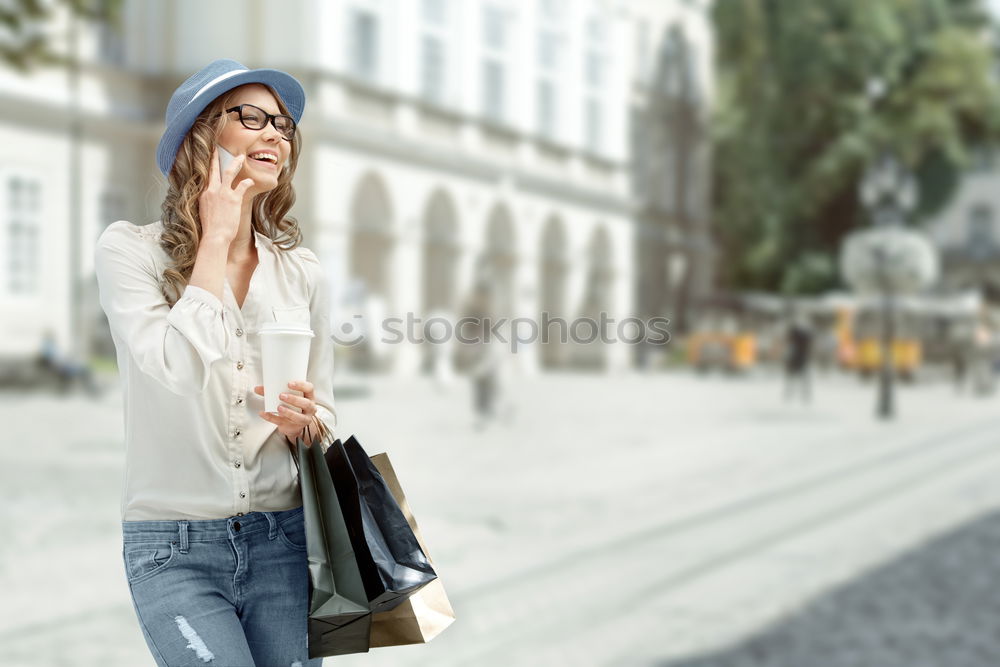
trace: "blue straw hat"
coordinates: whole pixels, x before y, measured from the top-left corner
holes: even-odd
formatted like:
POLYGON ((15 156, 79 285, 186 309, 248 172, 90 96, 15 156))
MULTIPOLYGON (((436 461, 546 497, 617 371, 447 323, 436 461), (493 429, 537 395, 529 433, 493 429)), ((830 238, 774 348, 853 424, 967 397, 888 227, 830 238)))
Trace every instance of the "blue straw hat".
POLYGON ((273 87, 297 124, 300 120, 304 109, 305 93, 300 83, 292 76, 282 71, 271 69, 249 69, 235 60, 219 59, 210 63, 183 82, 174 92, 168 104, 165 117, 166 128, 157 148, 156 159, 161 172, 166 176, 172 167, 179 147, 197 117, 216 97, 234 88, 250 83, 260 83, 273 87))

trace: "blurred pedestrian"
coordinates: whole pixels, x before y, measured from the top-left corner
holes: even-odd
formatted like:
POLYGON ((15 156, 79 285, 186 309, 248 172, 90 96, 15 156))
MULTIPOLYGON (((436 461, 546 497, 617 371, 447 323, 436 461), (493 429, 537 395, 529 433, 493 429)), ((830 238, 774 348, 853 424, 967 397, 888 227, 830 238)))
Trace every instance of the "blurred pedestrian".
POLYGON ((496 417, 499 391, 499 376, 501 361, 501 342, 494 339, 492 332, 496 310, 494 289, 488 280, 480 279, 474 289, 470 302, 468 321, 473 325, 462 332, 473 340, 470 350, 470 365, 468 373, 471 381, 475 429, 480 430, 496 417))
POLYGON ((372 372, 379 372, 387 367, 390 348, 389 344, 385 341, 383 328, 387 314, 387 303, 383 295, 375 291, 367 290, 364 303, 364 328, 366 332, 364 347, 367 353, 368 370, 372 372))
POLYGON ((111 224, 99 238, 95 256, 101 303, 113 333, 124 392, 126 455, 121 511, 124 568, 139 626, 157 665, 321 665, 322 658, 308 658, 307 632, 310 586, 301 491, 290 447, 305 430, 335 429, 329 287, 316 254, 301 245, 302 232, 294 218, 286 217, 296 197, 292 184, 303 140, 295 128, 306 102, 303 87, 290 75, 273 69, 249 69, 231 59, 215 60, 183 82, 170 99, 156 161, 168 184, 160 221, 140 227, 124 220, 111 224), (275 320, 310 326, 313 332, 305 377, 288 384, 276 413, 264 412, 259 329, 275 320))
POLYGON ((970 346, 968 342, 960 339, 954 335, 948 342, 949 356, 952 369, 952 374, 956 392, 962 393, 966 384, 969 364, 969 358, 971 357, 970 346))
POLYGON ((836 332, 832 326, 823 326, 818 334, 817 347, 817 355, 819 358, 819 364, 824 374, 829 374, 837 369, 837 356, 839 343, 836 332))
POLYGON ((476 416, 475 427, 480 430, 497 417, 497 407, 500 389, 499 382, 500 354, 498 341, 484 342, 479 345, 480 353, 471 374, 473 384, 474 406, 476 416))
POLYGON ((974 393, 981 396, 990 395, 995 391, 995 377, 993 369, 994 353, 994 341, 993 332, 988 320, 984 315, 978 322, 974 332, 972 362, 972 385, 974 393))
POLYGON ((430 361, 430 370, 436 388, 440 391, 445 391, 451 386, 454 380, 453 357, 453 343, 455 332, 455 322, 451 312, 443 309, 437 309, 429 313, 424 329, 425 344, 430 346, 428 353, 430 361))
POLYGON ((41 373, 49 375, 54 378, 58 385, 60 393, 66 394, 78 383, 91 397, 98 397, 101 392, 88 365, 78 361, 60 351, 54 332, 50 329, 46 329, 43 334, 38 356, 38 368, 41 373))
POLYGON ((792 318, 787 330, 786 339, 785 364, 785 386, 784 395, 786 400, 790 400, 795 392, 799 393, 805 403, 811 399, 809 369, 813 334, 807 319, 802 315, 797 315, 792 318))

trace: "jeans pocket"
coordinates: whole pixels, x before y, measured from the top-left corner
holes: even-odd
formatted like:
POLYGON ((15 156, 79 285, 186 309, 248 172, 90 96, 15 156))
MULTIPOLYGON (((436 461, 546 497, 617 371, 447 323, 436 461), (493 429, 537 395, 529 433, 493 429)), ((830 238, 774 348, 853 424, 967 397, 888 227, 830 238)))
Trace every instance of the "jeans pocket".
POLYGON ((289 548, 296 551, 305 551, 307 547, 306 542, 304 519, 304 514, 300 512, 278 523, 278 536, 282 543, 289 548))
POLYGON ((176 552, 176 548, 173 542, 141 542, 137 543, 125 543, 123 553, 127 579, 130 584, 136 584, 151 578, 165 569, 173 562, 176 552))

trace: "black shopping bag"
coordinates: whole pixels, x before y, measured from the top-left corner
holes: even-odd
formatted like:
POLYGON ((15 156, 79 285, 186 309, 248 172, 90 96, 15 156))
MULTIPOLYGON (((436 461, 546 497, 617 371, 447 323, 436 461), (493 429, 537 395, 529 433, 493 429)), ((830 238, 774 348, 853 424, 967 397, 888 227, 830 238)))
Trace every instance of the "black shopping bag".
POLYGON ((370 643, 371 615, 369 603, 335 488, 322 449, 323 435, 312 435, 307 428, 306 435, 312 445, 307 447, 302 437, 296 439, 296 455, 303 503, 310 585, 310 596, 308 626, 309 658, 368 652, 370 643))
POLYGON ((400 506, 379 471, 355 437, 351 436, 345 443, 335 439, 325 455, 332 477, 371 611, 376 613, 391 610, 437 577, 436 573, 400 506))

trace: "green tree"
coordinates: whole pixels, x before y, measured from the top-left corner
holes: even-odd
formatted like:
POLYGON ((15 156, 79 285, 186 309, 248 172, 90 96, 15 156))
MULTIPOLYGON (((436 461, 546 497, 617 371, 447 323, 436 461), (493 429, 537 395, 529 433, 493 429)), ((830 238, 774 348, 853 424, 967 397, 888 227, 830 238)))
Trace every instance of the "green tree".
POLYGON ((714 217, 723 255, 721 279, 726 285, 806 294, 837 285, 836 253, 846 232, 867 223, 858 199, 858 183, 867 166, 885 149, 893 152, 916 173, 922 194, 917 219, 935 212, 946 202, 970 156, 970 148, 992 141, 1000 130, 1000 104, 988 17, 978 0, 717 0, 713 12, 718 50, 718 96, 713 128, 715 183, 714 217))
POLYGON ((8 0, 0 4, 0 64, 25 73, 38 66, 69 64, 70 57, 52 45, 62 37, 53 33, 51 29, 55 16, 66 8, 74 16, 89 20, 106 22, 119 30, 122 0, 8 0))

